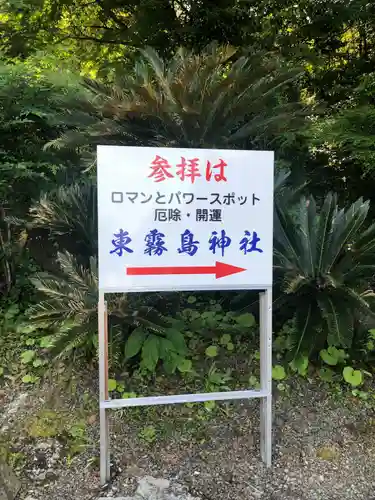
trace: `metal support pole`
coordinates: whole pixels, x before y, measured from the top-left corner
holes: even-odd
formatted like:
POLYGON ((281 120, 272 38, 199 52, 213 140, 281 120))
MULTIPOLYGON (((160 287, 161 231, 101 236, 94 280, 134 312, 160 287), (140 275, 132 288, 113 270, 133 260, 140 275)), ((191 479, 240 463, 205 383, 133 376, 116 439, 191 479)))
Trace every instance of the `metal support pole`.
POLYGON ((267 394, 261 399, 260 416, 260 446, 261 456, 263 461, 267 467, 271 467, 272 457, 272 288, 269 288, 260 294, 260 377, 261 391, 267 394))
POLYGON ((109 439, 108 412, 101 404, 108 399, 108 327, 107 308, 103 292, 99 292, 98 313, 99 352, 99 381, 100 403, 100 481, 102 486, 110 480, 110 466, 109 439))
POLYGON ((260 425, 260 450, 262 459, 267 467, 271 467, 272 455, 272 288, 268 288, 260 294, 260 390, 250 390, 213 393, 160 396, 154 396, 128 399, 110 400, 108 390, 108 326, 107 307, 103 291, 99 293, 98 313, 99 335, 99 375, 100 397, 100 479, 102 486, 110 481, 110 458, 108 412, 110 408, 116 408, 170 404, 216 400, 227 400, 261 398, 260 425))

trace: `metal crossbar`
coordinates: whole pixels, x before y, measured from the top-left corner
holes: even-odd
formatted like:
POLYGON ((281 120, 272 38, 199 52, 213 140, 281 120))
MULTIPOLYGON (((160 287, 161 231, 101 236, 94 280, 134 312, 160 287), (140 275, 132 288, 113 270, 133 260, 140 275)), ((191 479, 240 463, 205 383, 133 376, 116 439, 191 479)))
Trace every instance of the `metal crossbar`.
POLYGON ((108 409, 115 408, 149 406, 185 403, 189 403, 211 401, 238 400, 242 399, 261 398, 269 396, 269 395, 266 391, 258 390, 246 390, 242 391, 237 391, 219 392, 195 394, 169 395, 170 396, 156 396, 135 398, 106 400, 101 403, 100 407, 108 409))

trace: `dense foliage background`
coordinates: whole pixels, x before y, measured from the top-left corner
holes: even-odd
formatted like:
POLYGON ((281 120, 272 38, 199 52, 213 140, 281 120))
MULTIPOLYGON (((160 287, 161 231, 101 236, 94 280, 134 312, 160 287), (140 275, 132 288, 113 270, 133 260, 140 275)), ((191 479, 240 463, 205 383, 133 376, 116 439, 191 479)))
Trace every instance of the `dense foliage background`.
MULTIPOLYGON (((96 356, 96 302, 97 298, 95 148, 96 144, 151 145, 275 150, 277 165, 275 184, 275 340, 293 369, 305 374, 308 361, 336 366, 348 359, 360 369, 370 369, 372 360, 373 292, 375 261, 374 191, 375 129, 375 5, 363 0, 278 0, 131 0, 0 0, 0 308, 3 317, 2 342, 12 332, 12 341, 32 347, 23 352, 25 364, 32 362, 38 370, 49 356, 94 360, 96 356)), ((189 372, 196 347, 187 341, 192 330, 209 338, 210 331, 229 331, 247 344, 245 329, 252 326, 257 307, 252 294, 180 296, 159 295, 137 299, 115 295, 110 302, 110 338, 114 371, 129 366, 148 373, 160 368, 189 372), (186 312, 194 302, 195 312, 186 312)), ((355 387, 359 370, 346 370, 345 379, 355 387)))

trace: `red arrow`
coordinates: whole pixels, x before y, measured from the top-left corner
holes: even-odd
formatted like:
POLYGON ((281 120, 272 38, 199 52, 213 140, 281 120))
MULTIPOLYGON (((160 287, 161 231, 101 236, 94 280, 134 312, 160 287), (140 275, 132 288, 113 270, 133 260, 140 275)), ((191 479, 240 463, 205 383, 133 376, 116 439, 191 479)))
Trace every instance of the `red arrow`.
POLYGON ((215 266, 198 266, 168 267, 128 267, 126 270, 127 275, 137 276, 160 275, 188 275, 211 274, 215 274, 216 279, 245 271, 246 269, 228 264, 217 262, 216 261, 215 266))

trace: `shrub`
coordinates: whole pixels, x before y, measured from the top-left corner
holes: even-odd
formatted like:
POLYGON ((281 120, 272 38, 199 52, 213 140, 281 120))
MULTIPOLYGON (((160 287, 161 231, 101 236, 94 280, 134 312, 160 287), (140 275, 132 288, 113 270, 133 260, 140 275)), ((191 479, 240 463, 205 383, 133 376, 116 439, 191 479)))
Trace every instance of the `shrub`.
MULTIPOLYGON (((84 357, 88 362, 97 357, 98 320, 97 313, 98 290, 97 262, 95 257, 91 257, 89 265, 85 266, 80 265, 74 256, 67 252, 58 254, 59 274, 39 273, 33 280, 34 285, 41 296, 40 301, 28 310, 28 319, 35 324, 51 331, 51 352, 54 357, 69 359, 73 356, 84 357)), ((130 297, 123 294, 111 294, 107 301, 110 331, 110 342, 117 359, 124 358, 124 350, 125 342, 134 328, 142 327, 151 331, 163 332, 171 325, 151 306, 147 302, 147 298, 130 297)))
POLYGON ((274 306, 277 311, 287 305, 293 312, 297 327, 294 331, 294 353, 310 353, 327 345, 349 348, 352 344, 355 324, 361 323, 374 315, 371 302, 374 294, 369 285, 375 273, 375 223, 366 228, 366 218, 369 208, 369 203, 359 199, 347 209, 339 209, 335 195, 328 194, 320 211, 318 212, 314 198, 302 198, 295 210, 277 210, 275 221, 274 261, 275 285, 278 292, 274 306))
POLYGON ((25 218, 32 201, 39 198, 41 192, 50 190, 63 183, 70 183, 80 172, 79 155, 66 151, 44 150, 45 143, 57 137, 71 126, 59 119, 64 99, 70 99, 78 92, 82 92, 81 88, 63 78, 61 73, 57 79, 40 74, 36 68, 32 68, 23 63, 9 65, 0 64, 0 243, 0 298, 12 296, 18 301, 17 295, 24 291, 23 281, 27 284, 28 267, 32 267, 29 250, 33 235, 26 231, 25 218))
POLYGON ((238 57, 233 61, 236 49, 226 46, 211 45, 199 54, 181 49, 169 60, 164 60, 151 48, 142 51, 134 66, 133 71, 129 71, 113 85, 105 85, 95 80, 84 79, 84 85, 88 92, 82 94, 82 99, 73 99, 68 107, 70 120, 75 116, 83 125, 76 130, 69 130, 49 144, 58 148, 90 148, 98 144, 131 145, 174 147, 199 147, 226 148, 230 147, 260 149, 269 148, 276 143, 281 147, 282 142, 290 142, 294 132, 302 127, 302 106, 288 96, 288 89, 298 87, 297 81, 301 73, 298 69, 292 68, 281 58, 264 52, 238 57))
POLYGON ((66 186, 62 186, 55 190, 42 194, 38 202, 34 203, 30 210, 31 221, 30 226, 34 229, 43 231, 46 238, 59 250, 65 250, 74 255, 81 262, 88 266, 90 257, 96 257, 98 248, 97 243, 97 193, 96 182, 91 178, 86 180, 66 186))

